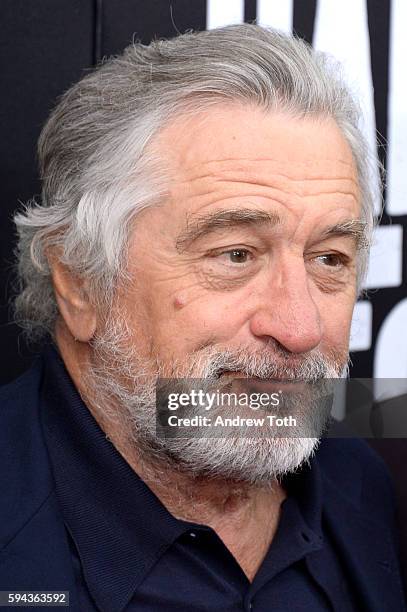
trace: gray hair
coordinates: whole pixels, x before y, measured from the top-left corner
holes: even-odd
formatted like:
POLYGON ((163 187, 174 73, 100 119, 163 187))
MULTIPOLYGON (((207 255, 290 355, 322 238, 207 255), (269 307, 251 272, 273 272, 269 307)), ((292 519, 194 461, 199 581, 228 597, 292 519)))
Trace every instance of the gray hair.
MULTIPOLYGON (((57 247, 61 261, 78 277, 86 279, 96 304, 109 306, 118 282, 126 277, 126 254, 134 216, 143 209, 159 202, 164 192, 164 167, 148 146, 158 131, 176 116, 205 108, 223 101, 256 105, 267 110, 282 110, 297 117, 312 115, 333 117, 351 147, 357 168, 362 197, 361 220, 366 223, 366 237, 369 242, 374 222, 372 195, 369 184, 371 158, 359 126, 360 114, 358 106, 340 76, 337 65, 302 41, 256 25, 243 24, 195 33, 187 33, 170 40, 155 40, 150 45, 132 44, 119 56, 111 58, 70 88, 62 97, 43 128, 38 145, 39 162, 43 188, 40 204, 33 200, 14 218, 18 231, 18 267, 20 291, 15 302, 16 318, 34 338, 53 330, 58 314, 46 252, 50 246, 57 247)), ((368 250, 359 253, 358 270, 359 287, 365 273, 368 250)))

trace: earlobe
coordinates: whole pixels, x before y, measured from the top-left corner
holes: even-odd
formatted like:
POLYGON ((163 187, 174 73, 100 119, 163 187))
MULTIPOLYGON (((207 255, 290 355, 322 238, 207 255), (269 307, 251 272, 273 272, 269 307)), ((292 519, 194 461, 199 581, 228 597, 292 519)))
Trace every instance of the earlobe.
POLYGON ((51 271, 55 295, 59 311, 69 331, 75 340, 83 342, 90 342, 96 331, 96 310, 89 297, 88 291, 85 282, 73 273, 55 257, 49 256, 48 259, 51 271))

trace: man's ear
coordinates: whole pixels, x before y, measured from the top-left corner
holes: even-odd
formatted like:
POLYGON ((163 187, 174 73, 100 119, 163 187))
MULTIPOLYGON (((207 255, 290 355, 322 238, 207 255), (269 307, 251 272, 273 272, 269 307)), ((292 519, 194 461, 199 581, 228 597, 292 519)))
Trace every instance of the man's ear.
POLYGON ((59 259, 55 253, 49 250, 47 255, 52 277, 55 295, 60 314, 74 339, 83 342, 89 342, 94 335, 96 330, 96 310, 89 297, 85 282, 72 273, 59 259))

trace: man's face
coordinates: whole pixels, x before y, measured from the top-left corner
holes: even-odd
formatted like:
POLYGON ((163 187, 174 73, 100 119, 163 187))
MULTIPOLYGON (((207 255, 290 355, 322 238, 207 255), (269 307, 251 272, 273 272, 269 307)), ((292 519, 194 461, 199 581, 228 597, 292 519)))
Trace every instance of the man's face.
POLYGON ((166 362, 183 361, 203 347, 214 346, 231 349, 242 347, 255 351, 271 345, 283 349, 295 359, 314 350, 346 360, 352 311, 356 295, 356 261, 357 247, 355 236, 343 229, 343 224, 359 218, 360 210, 358 182, 351 151, 335 123, 324 119, 294 119, 282 114, 268 114, 252 108, 224 106, 209 110, 197 117, 179 120, 163 131, 155 145, 168 164, 172 178, 169 198, 160 206, 143 212, 137 220, 129 255, 129 270, 134 283, 120 294, 119 301, 142 355, 166 362))
MULTIPOLYGON (((169 461, 173 469, 186 469, 189 475, 219 477, 254 483, 267 482, 299 466, 313 452, 320 434, 294 438, 226 439, 158 440, 155 429, 154 385, 158 374, 169 377, 248 376, 255 378, 318 378, 339 376, 347 362, 350 322, 356 295, 356 264, 358 220, 360 211, 358 182, 351 152, 334 121, 318 119, 294 119, 282 114, 266 114, 256 109, 222 106, 192 118, 176 120, 154 141, 171 175, 168 199, 161 205, 141 212, 136 221, 129 253, 128 269, 130 282, 119 288, 108 331, 94 343, 94 388, 105 389, 108 397, 118 397, 136 447, 169 461)), ((318 432, 323 415, 294 398, 292 408, 300 414, 307 431, 318 432)))

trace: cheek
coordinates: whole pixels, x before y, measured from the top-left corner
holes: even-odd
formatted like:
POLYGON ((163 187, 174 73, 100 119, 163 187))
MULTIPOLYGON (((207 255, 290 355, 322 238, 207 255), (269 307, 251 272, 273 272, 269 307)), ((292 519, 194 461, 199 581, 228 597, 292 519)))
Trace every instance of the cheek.
POLYGON ((346 299, 337 297, 334 304, 330 303, 326 305, 320 310, 323 323, 324 335, 324 342, 331 348, 343 351, 348 350, 349 344, 350 330, 354 304, 354 298, 346 299))
POLYGON ((244 324, 248 317, 245 302, 234 293, 205 295, 201 294, 200 298, 189 301, 186 293, 180 292, 173 296, 166 320, 161 320, 161 324, 156 329, 158 337, 157 341, 163 347, 173 347, 177 353, 185 353, 207 344, 220 343, 229 340, 235 336, 244 324))

